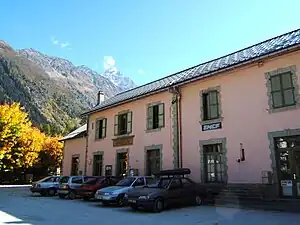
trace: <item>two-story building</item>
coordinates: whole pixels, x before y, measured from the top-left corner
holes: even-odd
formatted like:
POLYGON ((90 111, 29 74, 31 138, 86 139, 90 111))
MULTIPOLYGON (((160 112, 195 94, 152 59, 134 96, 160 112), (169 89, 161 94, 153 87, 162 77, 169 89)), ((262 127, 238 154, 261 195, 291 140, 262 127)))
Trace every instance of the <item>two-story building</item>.
MULTIPOLYGON (((191 169, 193 178, 204 183, 252 183, 259 184, 265 182, 272 183, 276 193, 295 197, 300 196, 300 97, 299 92, 300 78, 300 30, 296 30, 208 62, 207 62, 136 88, 119 94, 102 102, 83 115, 88 115, 86 146, 79 151, 84 155, 83 170, 85 174, 103 175, 105 169, 112 169, 112 174, 119 175, 124 173, 130 168, 137 168, 140 174, 151 174, 158 170, 180 167, 187 167, 191 169)), ((65 160, 72 162, 72 153, 65 150, 65 160)), ((63 171, 69 174, 70 168, 65 161, 63 171)))

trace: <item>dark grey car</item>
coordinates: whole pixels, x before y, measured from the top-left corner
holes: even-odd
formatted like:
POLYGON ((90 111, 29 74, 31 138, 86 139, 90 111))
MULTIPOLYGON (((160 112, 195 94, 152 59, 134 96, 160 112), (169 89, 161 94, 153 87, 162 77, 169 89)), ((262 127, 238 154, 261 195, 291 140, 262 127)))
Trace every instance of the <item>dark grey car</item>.
POLYGON ((84 182, 87 181, 88 177, 89 176, 65 176, 61 177, 58 188, 58 196, 61 198, 65 198, 66 196, 70 199, 75 199, 77 195, 77 189, 79 189, 84 182))

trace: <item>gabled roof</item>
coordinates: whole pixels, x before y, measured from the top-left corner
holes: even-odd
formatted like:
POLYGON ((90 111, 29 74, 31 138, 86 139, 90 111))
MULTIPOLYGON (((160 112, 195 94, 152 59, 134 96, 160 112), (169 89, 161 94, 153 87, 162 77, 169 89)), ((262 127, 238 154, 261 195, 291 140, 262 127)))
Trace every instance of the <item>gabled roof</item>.
POLYGON ((269 39, 265 41, 230 54, 198 65, 185 70, 163 78, 138 87, 118 94, 106 100, 101 104, 96 106, 83 114, 90 114, 94 112, 100 111, 117 106, 117 105, 150 95, 164 90, 174 85, 178 85, 180 84, 196 78, 200 79, 207 76, 226 69, 230 69, 237 66, 257 60, 275 53, 283 51, 293 47, 300 47, 300 29, 297 29, 288 33, 269 39))
POLYGON ((84 125, 80 127, 68 134, 64 137, 60 139, 60 141, 64 141, 70 139, 76 138, 82 136, 86 131, 87 133, 87 124, 84 125))

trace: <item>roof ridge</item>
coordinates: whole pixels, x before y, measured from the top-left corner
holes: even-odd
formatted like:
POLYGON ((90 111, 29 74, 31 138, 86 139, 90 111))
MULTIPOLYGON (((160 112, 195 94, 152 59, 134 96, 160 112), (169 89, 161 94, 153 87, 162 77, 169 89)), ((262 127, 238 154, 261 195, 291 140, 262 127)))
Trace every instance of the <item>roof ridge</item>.
POLYGON ((283 34, 279 35, 276 36, 260 42, 236 51, 221 56, 208 61, 206 61, 188 68, 172 74, 166 76, 153 81, 147 83, 136 87, 119 93, 115 95, 115 96, 129 92, 133 90, 135 90, 141 87, 143 87, 156 82, 167 78, 186 71, 189 70, 193 69, 196 67, 212 62, 220 59, 243 51, 262 44, 267 42, 278 38, 295 32, 300 31, 300 28, 299 28, 292 31, 287 32, 283 34))

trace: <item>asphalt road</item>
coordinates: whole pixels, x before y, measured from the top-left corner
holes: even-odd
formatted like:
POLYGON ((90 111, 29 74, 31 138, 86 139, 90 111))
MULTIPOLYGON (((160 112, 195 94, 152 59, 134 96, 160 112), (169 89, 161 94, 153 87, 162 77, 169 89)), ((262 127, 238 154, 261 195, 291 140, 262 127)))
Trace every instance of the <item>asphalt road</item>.
POLYGON ((102 224, 107 225, 122 225, 126 224, 135 225, 192 225, 258 225, 300 225, 300 214, 276 212, 268 212, 252 210, 243 210, 239 209, 207 206, 197 207, 191 207, 179 209, 168 210, 158 214, 143 212, 134 212, 126 207, 122 208, 112 207, 102 207, 100 203, 88 202, 84 202, 80 200, 63 200, 56 197, 46 197, 34 196, 25 188, 0 188, 0 225, 16 224, 23 225, 53 225, 57 224, 72 225, 102 224))

